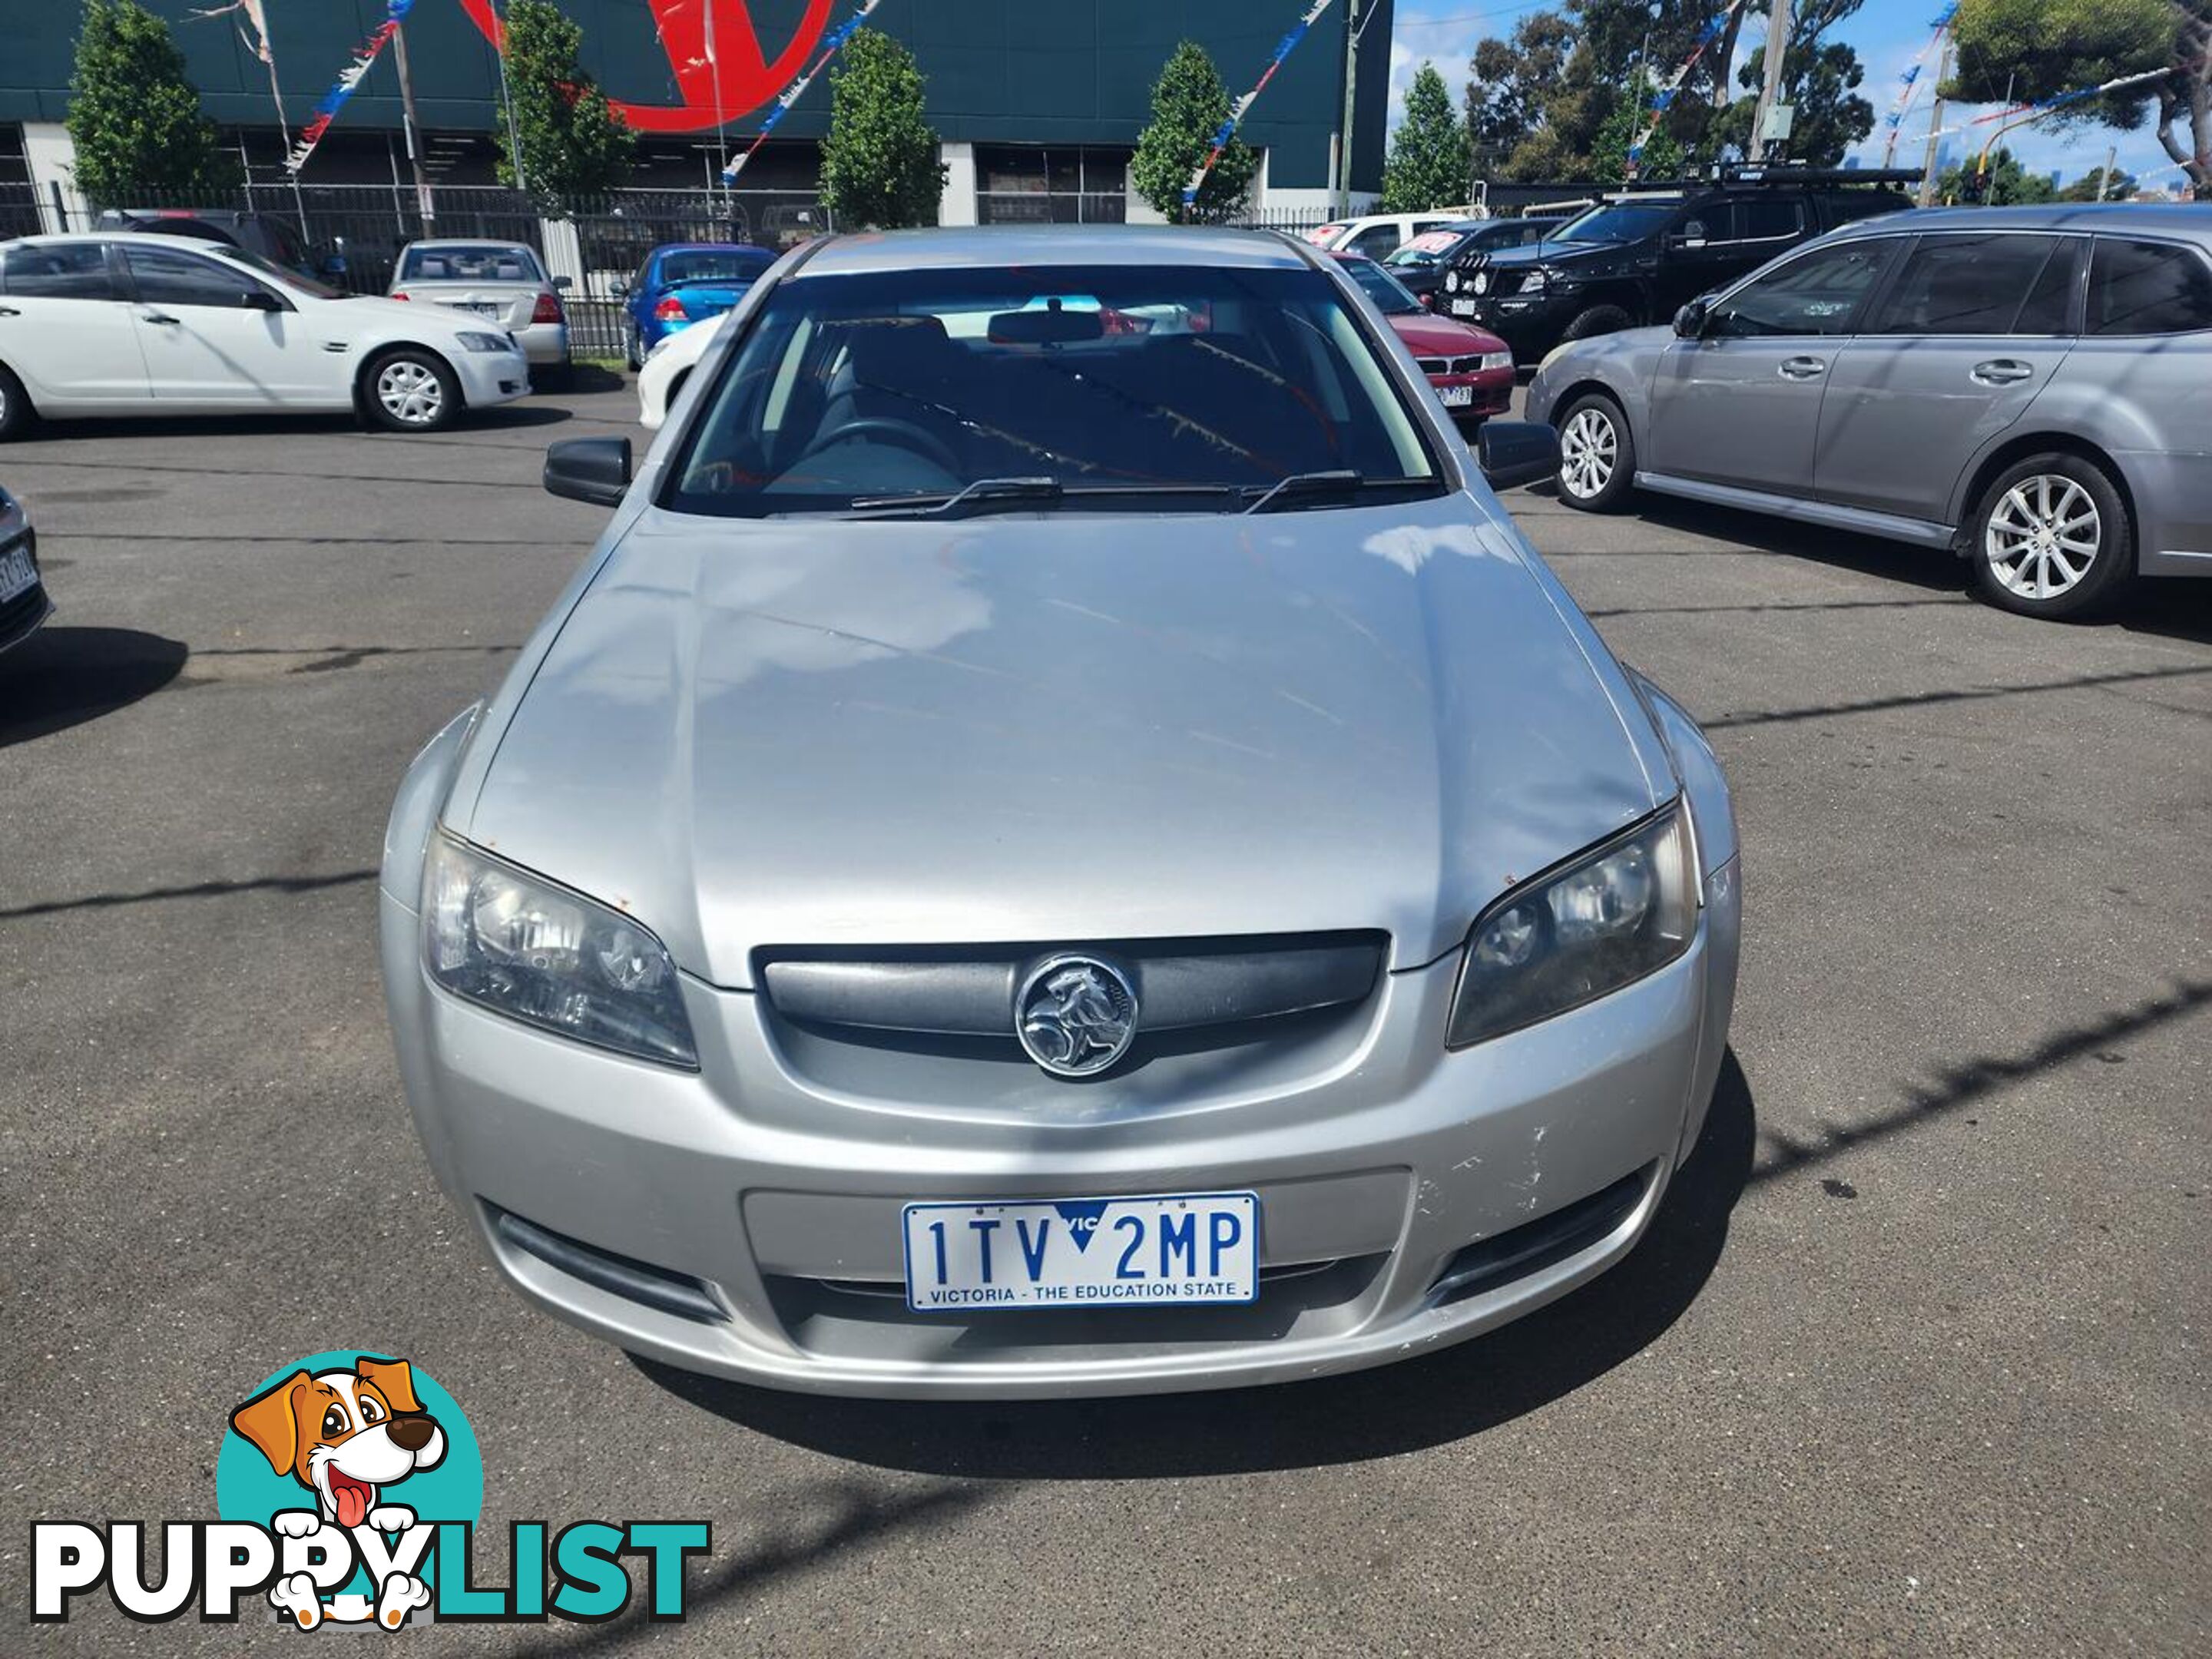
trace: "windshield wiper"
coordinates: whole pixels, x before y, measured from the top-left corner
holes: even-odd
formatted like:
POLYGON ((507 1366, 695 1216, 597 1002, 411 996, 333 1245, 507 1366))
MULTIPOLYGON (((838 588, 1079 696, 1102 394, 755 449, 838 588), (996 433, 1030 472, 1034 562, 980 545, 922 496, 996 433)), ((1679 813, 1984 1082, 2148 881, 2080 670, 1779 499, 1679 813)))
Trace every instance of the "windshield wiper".
POLYGON ((850 503, 853 513, 884 516, 944 514, 962 507, 998 502, 1018 503, 1057 501, 1064 493, 1064 486, 1055 477, 997 477, 976 480, 954 492, 928 491, 893 495, 857 498, 850 503))
POLYGON ((1369 482, 1363 474, 1353 469, 1335 469, 1303 472, 1286 476, 1259 494, 1244 510, 1249 514, 1261 513, 1279 499, 1286 500, 1311 495, 1350 493, 1362 489, 1369 482))

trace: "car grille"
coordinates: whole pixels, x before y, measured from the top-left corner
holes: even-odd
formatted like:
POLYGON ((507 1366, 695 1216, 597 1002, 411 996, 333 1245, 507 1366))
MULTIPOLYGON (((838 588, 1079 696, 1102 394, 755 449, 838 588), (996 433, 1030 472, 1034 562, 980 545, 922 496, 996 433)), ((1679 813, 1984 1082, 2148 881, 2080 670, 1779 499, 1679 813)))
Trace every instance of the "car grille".
POLYGON ((1454 357, 1420 357, 1416 359, 1417 364, 1424 374, 1431 376, 1449 374, 1458 375, 1470 374, 1479 372, 1482 365, 1480 354, 1454 357))

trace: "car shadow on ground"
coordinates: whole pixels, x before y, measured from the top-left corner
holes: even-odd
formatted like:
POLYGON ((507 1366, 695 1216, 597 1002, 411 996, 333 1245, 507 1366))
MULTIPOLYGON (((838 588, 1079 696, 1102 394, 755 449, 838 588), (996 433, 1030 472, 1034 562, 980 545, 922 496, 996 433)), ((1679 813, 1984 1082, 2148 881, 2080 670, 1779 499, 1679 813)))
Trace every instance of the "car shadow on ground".
POLYGON ((1347 1376, 1267 1388, 1143 1397, 1009 1403, 859 1401, 786 1393, 712 1379, 632 1355, 645 1376, 683 1400, 756 1432, 863 1464, 930 1474, 991 1479, 1119 1480, 1238 1473, 1355 1462, 1455 1442, 1519 1417, 1587 1385, 1656 1340, 1691 1304, 1715 1267, 1726 1239, 1730 1213, 1750 1175, 1757 1130, 1751 1089, 1732 1051, 1726 1059, 1700 1139, 1645 1237, 1625 1261, 1576 1292, 1498 1331, 1431 1355, 1347 1376))
POLYGON ((134 629, 49 625, 0 658, 0 748, 45 736, 105 715, 161 690, 177 678, 191 653, 185 642, 134 629))
POLYGON ((567 378, 557 384, 556 390, 565 396, 621 391, 628 383, 624 375, 608 366, 594 362, 578 362, 572 364, 567 373, 567 378))
POLYGON ((26 462, 36 461, 36 440, 105 440, 157 437, 290 436, 313 434, 440 437, 463 436, 472 431, 528 428, 562 423, 573 418, 572 411, 555 403, 532 400, 463 412, 453 426, 434 434, 387 434, 380 429, 374 433, 354 416, 341 413, 301 414, 261 413, 141 418, 76 417, 44 421, 32 429, 31 446, 22 453, 26 462))

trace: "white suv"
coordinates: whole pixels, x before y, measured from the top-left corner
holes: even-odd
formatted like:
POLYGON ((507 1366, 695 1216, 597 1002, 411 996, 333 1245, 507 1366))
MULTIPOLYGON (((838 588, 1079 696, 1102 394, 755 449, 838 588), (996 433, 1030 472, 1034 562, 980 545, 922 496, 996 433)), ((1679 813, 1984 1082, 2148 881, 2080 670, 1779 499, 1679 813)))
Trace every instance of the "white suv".
POLYGON ((1305 240, 1329 251, 1356 252, 1380 261, 1405 242, 1433 228, 1487 216, 1480 208, 1432 210, 1423 213, 1369 216, 1326 223, 1304 233, 1305 240))

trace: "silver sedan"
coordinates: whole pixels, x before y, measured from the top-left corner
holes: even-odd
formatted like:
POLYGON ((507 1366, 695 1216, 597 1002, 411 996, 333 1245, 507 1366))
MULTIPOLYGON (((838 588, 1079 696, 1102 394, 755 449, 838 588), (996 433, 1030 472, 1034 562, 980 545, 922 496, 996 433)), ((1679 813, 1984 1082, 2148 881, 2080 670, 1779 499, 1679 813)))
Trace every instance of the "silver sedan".
POLYGON ((408 1098, 436 1174, 507 1281, 556 1316, 673 1365, 786 1388, 868 1395, 1069 1395, 1249 1384, 1376 1364, 1484 1332, 1571 1290, 1632 1249, 1697 1139, 1725 1048, 1740 938, 1737 837, 1722 772, 1683 710, 1613 657, 1491 493, 1557 466, 1547 429, 1493 422, 1471 457, 1381 316, 1325 253, 1256 233, 1064 228, 832 238, 790 255, 734 311, 641 466, 617 437, 555 445, 548 487, 616 507, 606 533, 494 697, 431 738, 403 781, 388 828, 380 894, 383 970, 408 1098))
POLYGON ((530 363, 556 376, 568 369, 571 361, 567 309, 562 295, 569 279, 549 276, 537 252, 524 245, 469 240, 428 240, 410 243, 400 253, 388 294, 392 299, 438 306, 480 319, 511 335, 530 363))

